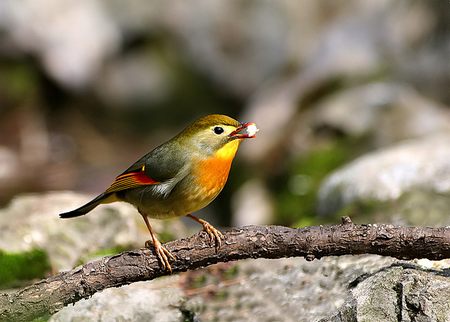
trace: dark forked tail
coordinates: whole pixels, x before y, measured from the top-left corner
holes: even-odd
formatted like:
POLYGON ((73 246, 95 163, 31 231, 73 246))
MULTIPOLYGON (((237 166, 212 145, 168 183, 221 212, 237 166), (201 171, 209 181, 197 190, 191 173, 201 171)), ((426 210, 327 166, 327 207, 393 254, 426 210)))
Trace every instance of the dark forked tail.
POLYGON ((111 193, 103 193, 98 196, 86 204, 72 211, 67 212, 59 214, 60 218, 71 218, 81 216, 86 214, 92 210, 97 206, 103 202, 109 197, 110 197, 111 193))

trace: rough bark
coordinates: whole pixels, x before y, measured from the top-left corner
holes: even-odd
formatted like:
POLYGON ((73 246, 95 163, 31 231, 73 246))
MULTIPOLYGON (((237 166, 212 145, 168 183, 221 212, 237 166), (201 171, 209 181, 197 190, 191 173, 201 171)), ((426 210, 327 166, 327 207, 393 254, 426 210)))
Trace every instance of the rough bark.
MULTIPOLYGON (((436 260, 450 257, 450 228, 404 227, 389 225, 355 225, 345 216, 341 225, 308 227, 297 229, 278 226, 250 226, 232 229, 224 232, 225 239, 220 249, 216 250, 211 246, 206 233, 202 232, 191 237, 170 242, 165 245, 178 259, 172 263, 173 273, 204 267, 215 263, 250 258, 263 258, 304 257, 308 260, 319 259, 325 256, 331 256, 365 254, 375 254, 403 259, 425 258, 436 260)), ((91 296, 95 293, 109 287, 116 287, 138 281, 149 280, 169 273, 162 270, 156 257, 147 248, 125 252, 88 263, 71 271, 63 272, 36 283, 12 294, 0 294, 0 321, 28 321, 37 317, 55 313, 66 305, 91 296)))

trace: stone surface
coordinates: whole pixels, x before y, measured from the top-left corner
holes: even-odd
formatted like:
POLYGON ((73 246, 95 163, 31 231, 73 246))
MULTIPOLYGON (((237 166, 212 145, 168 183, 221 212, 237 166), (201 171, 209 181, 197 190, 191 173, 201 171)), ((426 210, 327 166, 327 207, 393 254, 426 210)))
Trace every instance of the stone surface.
POLYGON ((214 265, 205 269, 188 272, 147 282, 140 282, 118 288, 108 289, 68 307, 53 315, 50 321, 234 321, 295 321, 302 322, 319 321, 397 321, 401 315, 401 321, 447 321, 450 313, 448 293, 450 282, 448 275, 450 260, 436 261, 422 260, 407 262, 374 255, 360 255, 323 258, 309 262, 301 258, 272 260, 264 259, 248 260, 232 263, 214 265))
MULTIPOLYGON (((60 219, 58 214, 75 208, 90 200, 89 196, 68 192, 56 192, 44 194, 34 194, 19 196, 12 200, 8 206, 0 211, 0 249, 12 252, 19 252, 36 248, 46 250, 54 270, 65 270, 70 269, 98 253, 106 249, 137 247, 143 247, 145 241, 148 237, 148 233, 144 224, 134 207, 125 203, 114 203, 114 205, 99 206, 86 216, 70 219, 60 219)), ((180 230, 180 223, 170 222, 171 230, 167 231, 177 236, 180 230)), ((164 223, 160 221, 151 221, 156 231, 162 232, 164 223)))
MULTIPOLYGON (((395 56, 408 49, 411 43, 419 40, 430 30, 431 18, 426 8, 421 6, 411 6, 407 16, 403 11, 392 8, 390 1, 378 2, 347 2, 338 6, 331 16, 326 18, 326 28, 310 41, 306 56, 298 55, 292 58, 302 67, 287 75, 281 73, 259 86, 251 98, 242 119, 254 120, 263 130, 258 134, 259 140, 242 150, 242 156, 251 161, 260 161, 267 158, 291 137, 289 132, 304 100, 308 101, 309 95, 314 96, 318 88, 329 86, 329 81, 335 79, 344 80, 378 74, 385 66, 387 57, 395 56), (420 26, 409 27, 409 19, 421 18, 420 26), (347 17, 342 9, 346 7, 353 13, 347 17)), ((320 12, 330 12, 326 4, 310 4, 300 1, 286 9, 291 10, 293 15, 305 15, 292 20, 302 31, 309 30, 320 16, 320 12), (304 25, 306 21, 314 22, 304 25), (311 10, 310 15, 306 10, 311 10)), ((303 36, 292 47, 302 47, 303 36)))
POLYGON ((250 225, 267 225, 273 223, 274 211, 273 201, 269 192, 264 184, 261 180, 255 179, 245 182, 233 196, 232 203, 233 221, 232 226, 236 227, 250 225))
POLYGON ((18 161, 18 157, 12 150, 2 146, 0 146, 0 182, 5 183, 7 183, 12 180, 15 174, 17 174, 18 170, 17 165, 18 161))
POLYGON ((406 139, 417 138, 439 133, 450 133, 450 111, 444 106, 423 97, 412 89, 406 86, 394 83, 373 83, 348 89, 331 96, 317 106, 315 113, 315 118, 313 122, 317 125, 330 127, 352 136, 369 136, 375 146, 385 146, 406 139))
MULTIPOLYGON (((392 147, 366 154, 332 173, 323 183, 320 189, 318 205, 319 213, 323 215, 329 215, 335 213, 350 204, 355 202, 376 201, 385 202, 399 199, 408 193, 423 192, 423 194, 415 194, 405 197, 416 201, 421 199, 423 205, 430 205, 434 196, 445 196, 450 190, 450 167, 448 161, 450 157, 450 152, 448 148, 450 141, 450 135, 439 135, 402 143, 392 147), (425 194, 429 194, 428 198, 424 198, 425 194)), ((447 210, 444 218, 448 217, 447 210)))
POLYGON ((200 320, 211 321, 251 321, 256 319, 260 321, 290 321, 309 322, 328 316, 344 304, 348 291, 348 284, 363 274, 371 274, 394 262, 392 258, 384 258, 377 256, 344 256, 325 258, 319 261, 308 262, 301 258, 273 260, 262 259, 242 261, 238 263, 238 274, 231 279, 215 284, 215 290, 203 285, 204 292, 197 292, 186 302, 185 307, 190 310, 196 312, 200 320))
POLYGON ((14 151, 4 146, 0 146, 0 199, 2 199, 8 195, 9 189, 14 189, 17 184, 18 179, 17 179, 20 174, 20 170, 19 163, 20 165, 19 156, 14 151))
POLYGON ((108 16, 103 7, 101 1, 82 0, 77 2, 53 0, 41 0, 39 1, 25 1, 20 5, 14 1, 1 1, 0 6, 0 26, 5 29, 10 39, 25 53, 33 53, 39 58, 42 64, 49 74, 63 85, 76 89, 85 87, 95 76, 100 69, 101 63, 118 49, 120 34, 115 24, 108 16))
POLYGON ((334 317, 321 320, 322 322, 329 321, 339 322, 350 321, 387 321, 403 321, 407 322, 418 321, 429 321, 444 322, 450 320, 450 297, 448 296, 450 287, 450 280, 447 273, 436 271, 424 271, 400 265, 387 268, 366 277, 353 288, 349 297, 346 302, 334 317))
POLYGON ((311 262, 298 258, 274 260, 259 259, 237 262, 237 274, 231 278, 205 285, 196 290, 184 289, 188 299, 183 308, 195 313, 199 320, 212 321, 292 321, 306 322, 320 321, 448 321, 450 312, 450 300, 448 293, 450 282, 448 271, 450 264, 449 260, 437 261, 423 260, 408 262, 372 255, 322 258, 311 262))
POLYGON ((133 321, 140 322, 148 321, 169 322, 184 321, 183 314, 180 309, 182 302, 182 293, 180 289, 171 285, 177 277, 170 277, 151 282, 139 282, 118 288, 111 288, 95 294, 90 298, 86 300, 82 300, 72 305, 66 307, 51 317, 49 321, 54 322, 62 322, 71 321, 75 322, 90 321, 133 321))

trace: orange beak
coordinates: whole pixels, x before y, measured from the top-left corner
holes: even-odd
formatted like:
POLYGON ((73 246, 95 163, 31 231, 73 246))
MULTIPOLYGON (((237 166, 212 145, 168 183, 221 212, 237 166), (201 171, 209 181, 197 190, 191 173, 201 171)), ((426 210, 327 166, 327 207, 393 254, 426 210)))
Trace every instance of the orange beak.
POLYGON ((229 135, 230 138, 234 139, 238 139, 255 138, 256 134, 259 130, 256 126, 256 124, 252 122, 246 122, 248 123, 243 123, 231 133, 229 135))

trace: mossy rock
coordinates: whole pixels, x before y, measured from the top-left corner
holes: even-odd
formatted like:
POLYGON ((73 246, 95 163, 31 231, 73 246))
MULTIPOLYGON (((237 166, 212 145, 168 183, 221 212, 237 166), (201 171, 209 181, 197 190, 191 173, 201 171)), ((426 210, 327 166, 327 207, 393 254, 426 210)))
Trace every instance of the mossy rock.
POLYGON ((46 252, 40 249, 34 249, 29 251, 20 253, 11 253, 0 250, 0 288, 8 288, 18 286, 22 284, 26 281, 42 278, 52 269, 46 252))

